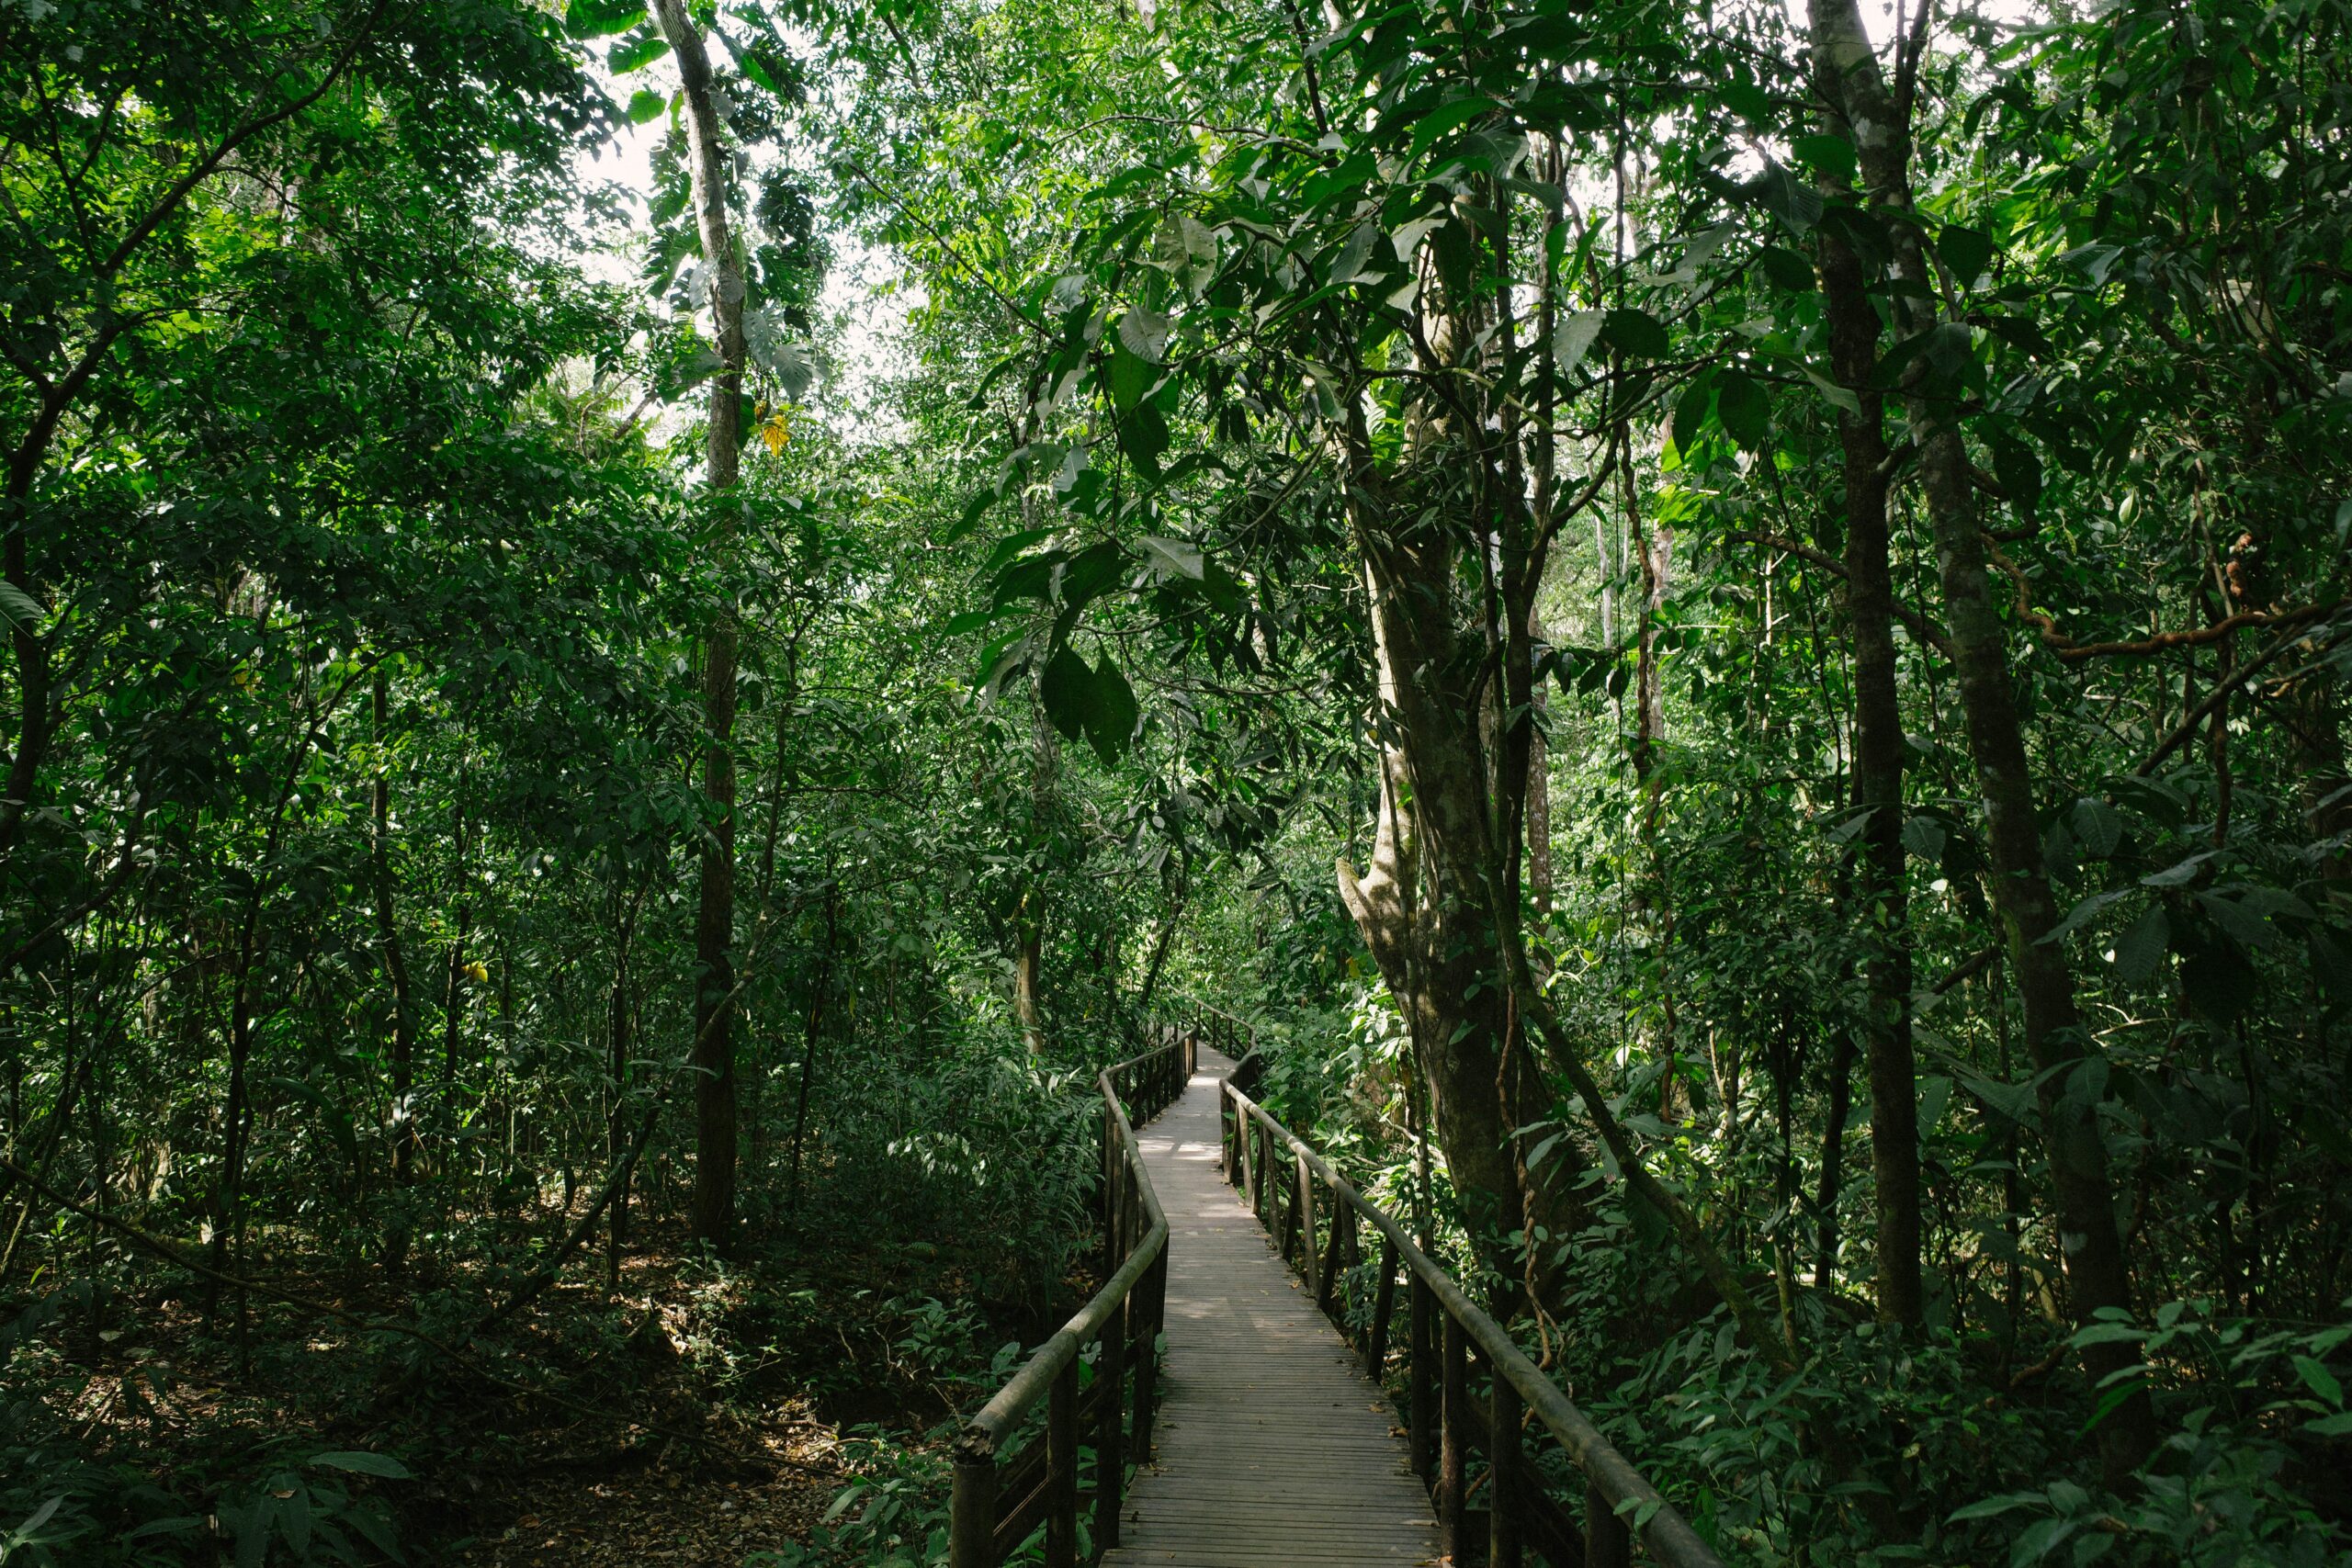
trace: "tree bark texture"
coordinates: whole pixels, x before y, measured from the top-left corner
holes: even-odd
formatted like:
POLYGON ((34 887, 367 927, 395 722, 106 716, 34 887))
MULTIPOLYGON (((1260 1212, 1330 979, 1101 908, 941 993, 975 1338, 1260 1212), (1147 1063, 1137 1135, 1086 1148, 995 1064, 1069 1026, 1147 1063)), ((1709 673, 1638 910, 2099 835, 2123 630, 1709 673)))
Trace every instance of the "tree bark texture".
MULTIPOLYGON (((2077 1322, 2088 1325, 2101 1309, 2132 1310, 2132 1286, 2097 1109, 2102 1096, 2063 947, 2046 941, 2060 919, 2041 853, 2033 781, 2010 679, 2007 632, 1988 579, 1989 557, 1976 509, 1973 479, 1953 400, 1928 382, 1925 356, 1914 361, 1901 394, 1938 558, 1938 570, 1978 786, 1984 807, 1994 899, 2022 1005, 2026 1040, 2035 1066, 2064 1260, 2077 1322)), ((1818 89, 1851 136, 1875 217, 1883 222, 1890 254, 1890 298, 1899 338, 1965 328, 1943 319, 1911 197, 1907 116, 1893 101, 1854 0, 1811 0, 1811 31, 1818 89)), ((2154 1446, 2154 1413, 2143 1388, 2109 1413, 2098 1430, 2109 1482, 2120 1484, 2154 1446)), ((2097 1379, 2132 1375, 2139 1359, 2127 1345, 2109 1343, 2084 1350, 2086 1367, 2097 1379)))
MULTIPOLYGON (((690 1207, 690 1232, 695 1238, 723 1244, 733 1226, 737 1160, 737 1079, 733 1049, 735 809, 737 790, 732 735, 737 705, 738 626, 732 605, 721 606, 706 636, 703 656, 705 725, 704 789, 712 816, 700 865, 692 1060, 695 1072, 695 1168, 690 1207)), ((724 141, 705 43, 680 0, 654 0, 653 13, 676 58, 682 85, 694 195, 721 364, 712 379, 707 431, 706 489, 721 497, 737 485, 741 447, 741 389, 746 355, 742 311, 745 286, 726 202, 731 152, 724 141)), ((725 502, 714 507, 715 536, 723 548, 734 531, 725 502)))
POLYGON ((1903 744, 1894 641, 1883 394, 1869 386, 1878 355, 1879 326, 1859 257, 1842 237, 1828 233, 1821 242, 1820 266, 1834 373, 1860 404, 1838 418, 1843 455, 1846 590, 1855 685, 1854 807, 1865 817, 1859 847, 1857 887, 1865 947, 1867 1066, 1871 1102, 1872 1171, 1878 1209, 1876 1274, 1877 1312, 1882 1320, 1915 1328, 1922 1322, 1920 1190, 1916 1075, 1910 1002, 1913 981, 1903 838, 1903 744))

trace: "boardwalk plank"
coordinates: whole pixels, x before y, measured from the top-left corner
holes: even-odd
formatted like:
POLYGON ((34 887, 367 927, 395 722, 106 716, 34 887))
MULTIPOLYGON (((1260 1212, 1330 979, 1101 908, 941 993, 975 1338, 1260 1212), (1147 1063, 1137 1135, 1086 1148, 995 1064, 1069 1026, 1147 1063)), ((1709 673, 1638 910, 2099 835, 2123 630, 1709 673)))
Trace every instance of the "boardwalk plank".
POLYGON ((1203 1048, 1198 1070, 1177 1102, 1138 1134, 1144 1159, 1171 1228, 1166 1301, 1167 1362, 1153 1466, 1137 1473, 1124 1517, 1121 1547, 1102 1559, 1106 1568, 1274 1568, 1283 1564, 1408 1568, 1438 1561, 1431 1502, 1408 1468, 1400 1421, 1272 1247, 1260 1224, 1221 1176, 1217 1084, 1232 1064, 1203 1048))

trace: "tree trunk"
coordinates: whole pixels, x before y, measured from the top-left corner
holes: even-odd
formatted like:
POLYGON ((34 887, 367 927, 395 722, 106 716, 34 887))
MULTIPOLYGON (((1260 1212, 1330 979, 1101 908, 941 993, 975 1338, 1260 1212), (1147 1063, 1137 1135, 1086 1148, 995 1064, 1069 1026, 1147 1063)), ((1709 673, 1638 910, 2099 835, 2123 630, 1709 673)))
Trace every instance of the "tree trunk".
POLYGON ((836 879, 827 885, 824 926, 824 947, 804 1030, 804 1040, 797 1100, 788 1202, 796 1213, 798 1208, 814 1069, 833 979, 838 935, 840 885, 836 879))
MULTIPOLYGON (((1528 886, 1533 908, 1544 917, 1551 913, 1554 876, 1549 802, 1548 746, 1540 722, 1530 728, 1525 786, 1525 831, 1528 886)), ((1532 682, 1532 704, 1538 714, 1548 709, 1549 682, 1547 679, 1532 682)), ((1531 619, 1529 630, 1532 641, 1549 641, 1540 621, 1531 619)))
POLYGON ((1903 826, 1903 744, 1894 644, 1883 396, 1869 386, 1878 352, 1878 322, 1859 258, 1840 236, 1825 233, 1819 258, 1833 370, 1860 405, 1838 418, 1844 459, 1847 600, 1854 667, 1854 807, 1865 816, 1857 869, 1865 956, 1867 1064, 1871 1104, 1872 1169, 1878 1209, 1876 1278, 1878 1315, 1883 1321, 1916 1329, 1922 1321, 1921 1231, 1916 1077, 1910 1005, 1912 984, 1903 826))
MULTIPOLYGON (((1976 513, 1973 474, 1952 403, 1924 382, 1927 361, 1915 361, 1903 390, 1905 412, 1918 459, 1965 719, 1985 814, 1994 896, 2023 1007, 2026 1042, 2034 1060, 2065 1268, 2077 1322, 2087 1325, 2102 1309, 2132 1311, 2132 1279, 2121 1240, 2097 1111, 2103 1091, 2086 1069, 2091 1062, 2064 949, 2046 941, 2059 919, 2041 853, 2032 780, 2010 681, 2007 633, 1988 581, 1989 559, 1976 513)), ((1886 221, 1899 337, 1939 329, 1936 287, 1912 207, 1908 114, 1892 100, 1854 0, 1811 0, 1812 38, 1819 90, 1850 132, 1874 209, 1886 221)), ((2110 1483, 2121 1485, 2154 1445, 2154 1415, 2143 1386, 2133 1389, 2098 1426, 2103 1464, 2110 1483)), ((2083 1359, 2095 1379, 2134 1377, 2139 1359, 2126 1344, 2109 1343, 2086 1348, 2083 1359)))
POLYGON ((1012 999, 1013 1010, 1025 1047, 1033 1057, 1042 1057, 1046 1049, 1046 1036, 1039 996, 1042 962, 1043 925, 1040 890, 1034 886, 1023 891, 1015 912, 1015 943, 1012 999))
MULTIPOLYGON (((1516 1168, 1511 1134, 1549 1113, 1550 1094, 1528 1074, 1502 1075, 1503 1055, 1516 1025, 1498 957, 1501 943, 1519 941, 1515 927, 1503 924, 1491 893, 1478 703, 1451 615, 1453 551, 1433 524, 1410 528, 1364 514, 1359 501, 1356 531, 1364 559, 1380 699, 1380 818, 1367 870, 1360 876, 1343 862, 1336 869, 1341 895, 1408 1024, 1439 1145, 1476 1224, 1512 1227, 1528 1205, 1516 1168)), ((1574 1192, 1580 1162, 1563 1139, 1544 1169, 1531 1173, 1537 1222, 1557 1238, 1581 1230, 1582 1204, 1574 1192)))
POLYGON ((466 891, 467 862, 469 845, 466 820, 460 807, 456 824, 456 841, 458 892, 455 913, 457 929, 447 955, 443 1003, 444 1051, 439 1080, 445 1092, 454 1089, 458 1081, 462 1050, 467 954, 471 934, 471 906, 466 891))
MULTIPOLYGON (((693 1237, 724 1246, 732 1228, 735 1206, 737 1117, 732 1022, 736 776, 731 738, 736 708, 738 629, 732 606, 721 606, 706 636, 703 660, 706 744, 703 782, 712 818, 702 854, 691 1057, 695 1071, 696 1156, 689 1219, 693 1237)), ((704 39, 687 16, 683 0, 654 0, 654 16, 677 61, 691 154, 692 180, 704 259, 708 274, 720 368, 712 378, 707 433, 706 490, 718 495, 735 488, 739 473, 742 384, 746 350, 742 316, 744 285, 726 204, 727 171, 732 153, 724 142, 704 39)), ((734 532, 726 506, 711 512, 722 549, 734 532)))
MULTIPOLYGON (((380 961, 392 993, 391 1075, 391 1177, 396 1187, 412 1185, 418 1145, 413 1092, 416 1021, 413 993, 399 935, 390 854, 390 773, 385 751, 389 742, 389 679, 380 666, 373 676, 371 690, 372 734, 377 751, 372 769, 370 859, 375 925, 380 961)), ((384 1267, 396 1277, 404 1268, 408 1238, 404 1219, 385 1240, 384 1267)))

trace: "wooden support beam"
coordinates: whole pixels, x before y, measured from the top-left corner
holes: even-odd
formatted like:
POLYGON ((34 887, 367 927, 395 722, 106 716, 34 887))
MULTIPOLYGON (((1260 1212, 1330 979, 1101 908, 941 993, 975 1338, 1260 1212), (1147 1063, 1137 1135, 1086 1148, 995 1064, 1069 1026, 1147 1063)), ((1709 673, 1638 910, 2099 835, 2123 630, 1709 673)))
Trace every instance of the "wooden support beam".
POLYGON ((1373 1323, 1364 1346, 1366 1374, 1376 1385, 1380 1382, 1393 1314, 1396 1257, 1394 1244, 1384 1240, 1375 1292, 1373 1323))
POLYGON ((1409 1362, 1408 1367, 1408 1450, 1411 1468, 1426 1482, 1433 1482, 1434 1443, 1436 1426, 1435 1393, 1434 1295, 1425 1281, 1416 1273, 1408 1280, 1409 1362))
POLYGON ((1488 1420, 1489 1501, 1488 1568, 1521 1568, 1521 1534, 1518 1517, 1522 1479, 1521 1429, 1521 1399, 1508 1379, 1498 1375, 1493 1380, 1488 1420))
POLYGON ((1051 1495, 1046 1519, 1046 1561, 1048 1568, 1077 1568, 1078 1455, 1078 1362, 1074 1357, 1054 1379, 1048 1399, 1046 1437, 1051 1495))
POLYGON ((1466 1458, 1471 1412, 1467 1408, 1467 1340, 1452 1313, 1443 1313, 1441 1337, 1441 1425, 1438 1483, 1435 1489, 1442 1550, 1450 1556, 1458 1557, 1464 1547, 1462 1528, 1466 1489, 1466 1458))
POLYGON ((1124 1302, 1112 1314, 1102 1331, 1096 1368, 1096 1386, 1100 1393, 1097 1411, 1094 1546, 1101 1551, 1118 1545, 1121 1505, 1125 1481, 1125 1450, 1123 1427, 1125 1415, 1124 1392, 1128 1307, 1124 1302))
POLYGON ((1585 1568, 1631 1568, 1631 1535, 1624 1522, 1614 1512, 1599 1485, 1588 1480, 1585 1508, 1585 1568))

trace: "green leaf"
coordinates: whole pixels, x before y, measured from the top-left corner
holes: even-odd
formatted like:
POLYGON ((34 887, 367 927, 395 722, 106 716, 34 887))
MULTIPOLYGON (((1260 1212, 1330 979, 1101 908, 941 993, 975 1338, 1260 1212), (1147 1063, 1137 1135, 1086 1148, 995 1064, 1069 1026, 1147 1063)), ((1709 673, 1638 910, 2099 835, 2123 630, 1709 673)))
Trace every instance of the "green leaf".
POLYGON ((947 620, 944 626, 944 634, 951 636, 961 636, 985 629, 1005 613, 1007 606, 1000 605, 990 609, 961 612, 947 620))
POLYGON ((2031 1113, 2035 1103, 2035 1092, 2030 1085, 2007 1083, 1979 1076, 1963 1068, 1955 1068, 1956 1075, 1963 1086, 1981 1102, 2008 1121, 2021 1123, 2031 1113))
POLYGON ((2313 1437, 2331 1438, 2352 1436, 2352 1412, 2344 1412, 2318 1418, 2305 1424, 2301 1430, 2313 1437))
POLYGON ((1498 108, 1491 99, 1481 96, 1457 99, 1441 106, 1420 117, 1415 125, 1413 136, 1406 155, 1408 162, 1419 159, 1442 138, 1498 108))
POLYGON ((1131 349, 1123 332, 1114 336, 1109 356, 1108 388, 1114 410, 1123 416, 1132 412, 1145 398, 1158 380, 1158 367, 1152 361, 1131 349))
POLYGON ((1669 422, 1670 438, 1678 451, 1688 452, 1707 423, 1713 389, 1706 378, 1702 378, 1688 388, 1676 404, 1669 422))
POLYGON ((391 1456, 361 1450, 337 1450, 314 1454, 309 1461, 309 1464, 394 1480, 413 1479, 413 1472, 401 1461, 391 1456))
POLYGON ((1842 136, 1823 133, 1799 137, 1792 144, 1792 152, 1808 166, 1845 186, 1853 186, 1858 175, 1857 154, 1852 143, 1842 136))
POLYGON ((2086 796, 2076 800, 2070 813, 2069 825, 2075 838, 2097 857, 2112 855, 2120 843, 2123 827, 2122 819, 2110 805, 2098 798, 2086 796))
POLYGON ((1716 415, 1727 434, 1743 447, 1754 452, 1764 449, 1770 431, 1770 400, 1762 386, 1751 377, 1733 369, 1719 377, 1716 401, 1716 415))
POLYGON ((609 70, 616 76, 628 74, 661 58, 669 52, 670 45, 658 32, 649 30, 616 44, 608 55, 609 70))
POLYGON ((2143 985, 2154 975, 2165 952, 2171 935, 2169 917, 2160 903, 2145 911, 2119 936, 2113 950, 2113 965, 2118 977, 2129 986, 2143 985))
POLYGON ((2040 458, 2031 446, 2011 436, 1996 434, 1990 442, 1996 476, 2006 497, 2022 518, 2031 518, 2040 500, 2043 483, 2043 472, 2040 458))
POLYGON ((1735 80, 1722 85, 1717 93, 1726 107, 1752 124, 1762 126, 1774 122, 1770 96, 1758 85, 1750 81, 1735 80))
POLYGON ((2160 872, 2143 877, 2140 885, 2152 888, 2165 889, 2184 886, 2195 878, 2200 866, 2216 856, 2220 851, 2207 851, 2190 856, 2160 872))
POLYGON ((1134 409, 1122 422, 1119 428, 1120 446, 1148 479, 1158 475, 1158 460, 1170 446, 1170 434, 1165 419, 1150 402, 1146 401, 1134 409))
POLYGON ((1947 1522, 1958 1523, 1979 1518, 1994 1517, 2023 1508, 2042 1506, 2046 1499, 2039 1493, 2021 1492, 1997 1495, 1967 1505, 1949 1515, 1947 1522))
POLYGON ((2112 1343, 2137 1343, 2146 1338, 2147 1331, 2134 1325, 2127 1323, 2098 1323, 2086 1325, 2074 1334, 2069 1342, 2077 1349, 2112 1343))
POLYGON ((1086 716, 1086 734, 1100 757, 1107 764, 1114 762, 1133 735, 1140 715, 1139 705, 1126 678, 1116 667, 1106 649, 1094 671, 1092 697, 1086 716))
POLYGON ((624 32, 645 19, 646 12, 645 0, 571 0, 565 17, 565 31, 573 39, 585 39, 624 32))
POLYGON ((1126 562, 1126 554, 1118 544, 1106 539, 1081 551, 1063 567, 1058 586, 1058 595, 1064 615, 1074 615, 1117 581, 1126 562))
POLYGON ((2309 1356, 2298 1355, 2291 1358, 2294 1368, 2306 1387, 2329 1405, 2341 1408, 2344 1403, 2343 1388, 2337 1378, 2322 1363, 2309 1356))
POLYGON ((1793 292, 1810 292, 1817 288, 1816 276, 1812 263, 1797 252, 1779 246, 1766 246, 1759 251, 1757 261, 1769 280, 1776 287, 1793 292))
POLYGON ((1809 367, 1804 367, 1803 372, 1807 378, 1831 405, 1847 413, 1858 415, 1862 412, 1857 393, 1820 374, 1809 367))
POLYGON ((48 614, 40 604, 15 583, 0 578, 0 617, 14 630, 38 635, 48 614))
POLYGON ((982 489, 967 499, 957 521, 941 536, 940 543, 944 545, 953 544, 969 534, 990 506, 999 497, 993 489, 982 489))
POLYGON ((1822 197, 1787 167, 1769 161, 1763 173, 1747 187, 1747 195, 1798 234, 1806 233, 1819 223, 1825 209, 1822 197))
POLYGON ((2109 906, 2129 896, 2129 890, 2110 890, 2087 897, 2080 901, 2055 927, 2038 940, 2037 945, 2059 943, 2080 929, 2109 906))
POLYGON ((1159 536, 1147 536, 1140 541, 1148 562, 1161 579, 1181 578, 1197 581, 1203 578, 1204 570, 1204 556, 1198 547, 1180 539, 1159 536))
POLYGON ((1646 311, 1633 308, 1611 309, 1605 312, 1600 336, 1611 345, 1632 357, 1657 358, 1665 356, 1670 351, 1670 341, 1663 324, 1646 311))
POLYGON ((641 89, 634 93, 624 112, 632 124, 645 124, 661 116, 667 109, 669 101, 664 96, 649 89, 641 89))
POLYGON ((1093 672, 1081 657, 1065 643, 1057 648, 1039 675, 1038 693, 1049 721, 1066 739, 1078 739, 1084 732, 1093 694, 1093 672))
POLYGON ((1161 362, 1170 325, 1170 317, 1139 306, 1132 306, 1121 315, 1117 327, 1117 340, 1129 353, 1155 366, 1161 362))
POLYGON ((1939 254, 1962 288, 1971 288, 1987 268, 1994 251, 1993 243, 1989 236, 1974 229, 1955 225, 1945 227, 1938 238, 1936 247, 1939 254))
POLYGON ((2059 1518, 2047 1518, 2036 1522, 2020 1534, 2012 1546, 2009 1558, 2010 1568, 2022 1568, 2043 1561, 2076 1531, 2079 1521, 2059 1518))
POLYGON ((1557 374, 1564 378, 1573 374, 1602 331, 1606 313, 1599 310, 1580 310, 1569 313, 1561 321, 1555 333, 1554 348, 1557 374))

